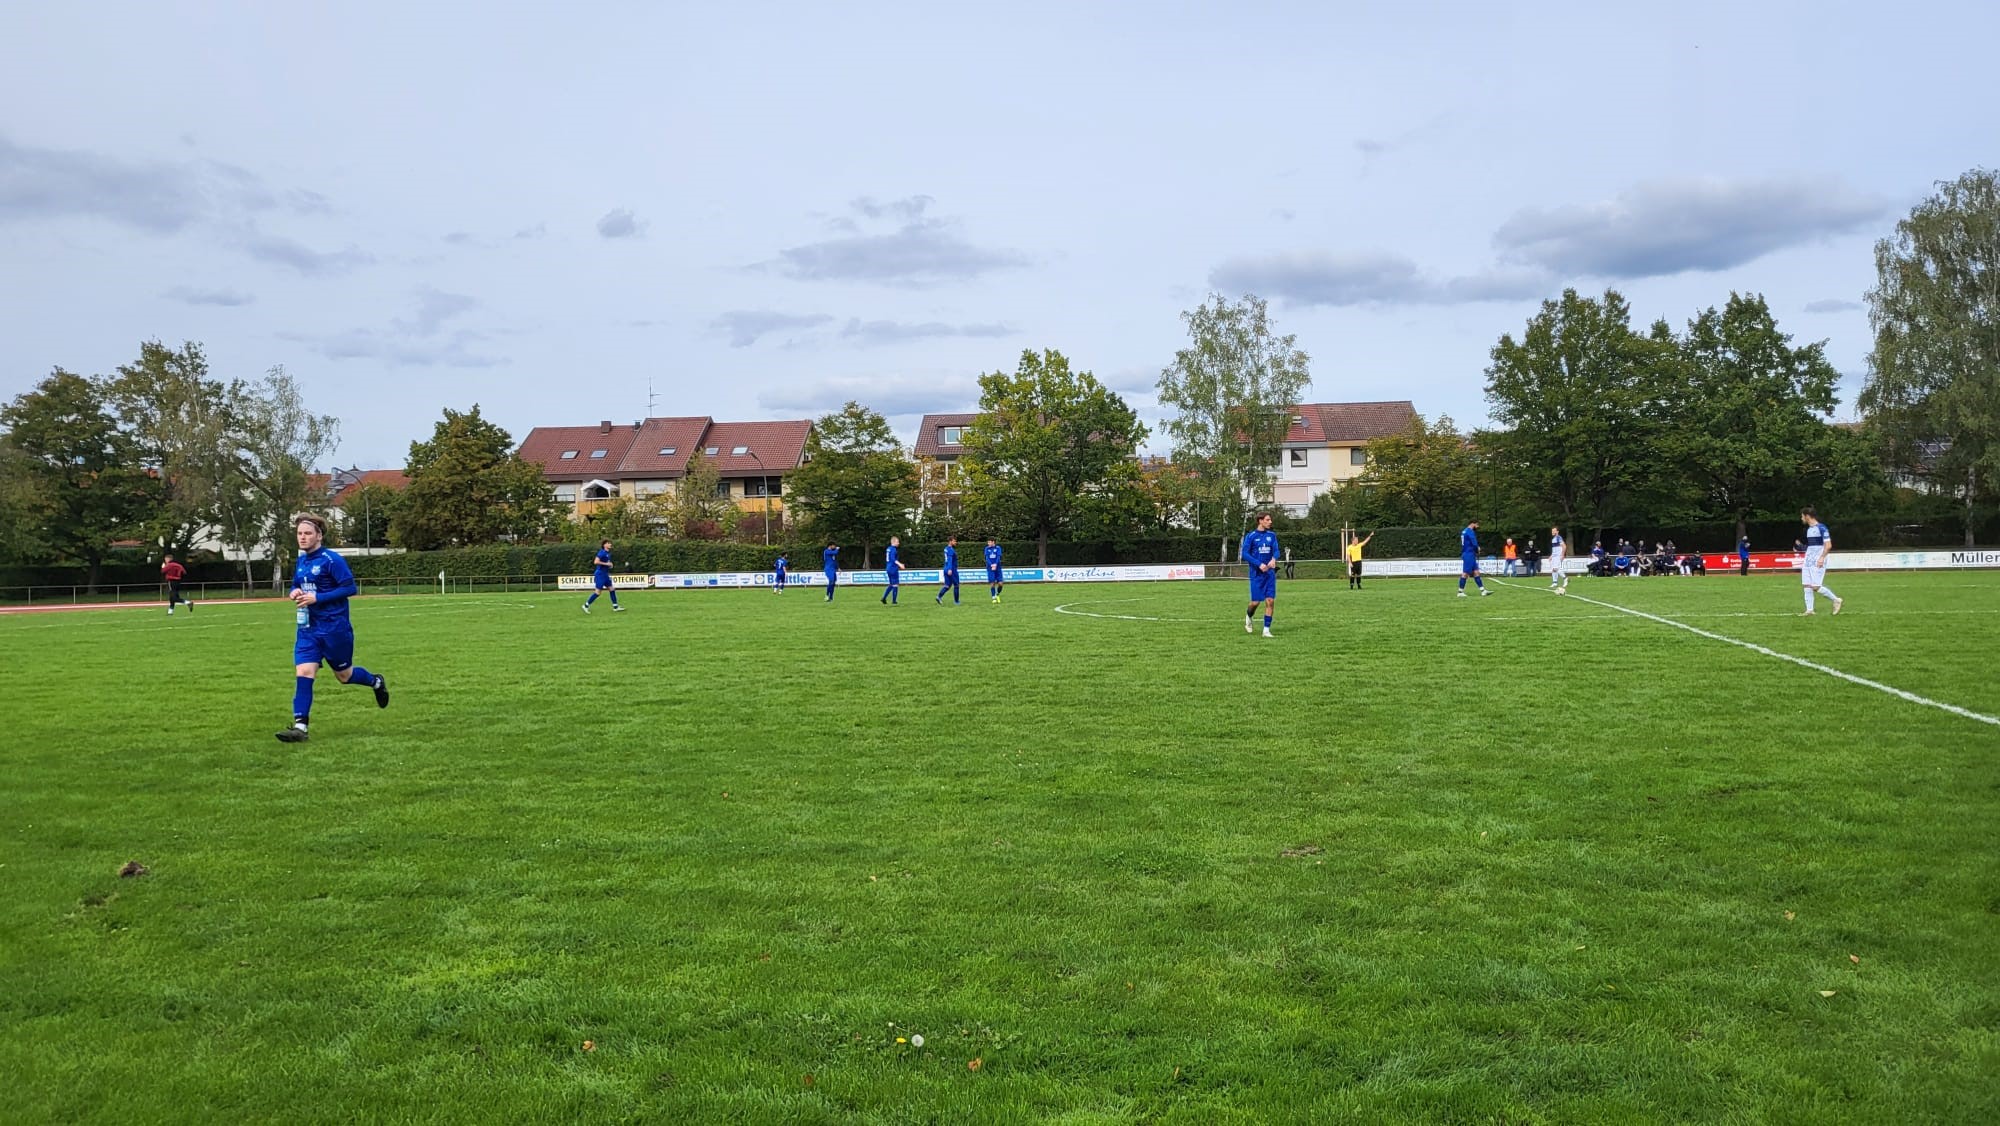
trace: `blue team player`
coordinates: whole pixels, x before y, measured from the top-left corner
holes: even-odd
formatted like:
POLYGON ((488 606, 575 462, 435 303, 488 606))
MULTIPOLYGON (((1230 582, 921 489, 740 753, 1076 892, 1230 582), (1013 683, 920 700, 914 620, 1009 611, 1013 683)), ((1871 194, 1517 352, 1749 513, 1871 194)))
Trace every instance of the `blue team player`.
POLYGON ((899 591, 901 566, 899 560, 899 552, 900 538, 893 535, 886 551, 885 566, 887 586, 880 600, 884 604, 896 604, 899 591))
POLYGON ((1457 597, 1466 597, 1465 586, 1467 578, 1471 578, 1480 590, 1482 597, 1491 593, 1484 587, 1478 561, 1479 549, 1477 538, 1478 521, 1473 520, 1461 532, 1461 556, 1462 570, 1458 582, 1457 597))
POLYGON ((944 551, 944 556, 941 587, 934 600, 941 606, 943 594, 948 590, 952 593, 955 605, 960 605, 959 576, 956 547, 956 537, 949 537, 944 551))
POLYGON ((837 559, 839 550, 837 543, 830 542, 822 552, 823 562, 823 569, 826 585, 824 601, 829 602, 833 601, 838 571, 837 559))
POLYGON ((590 606, 600 594, 608 594, 613 608, 614 612, 622 612, 623 607, 618 602, 612 578, 612 570, 611 541, 607 539, 600 542, 600 547, 595 556, 595 569, 593 577, 593 591, 582 607, 584 613, 590 613, 590 606))
POLYGON ((1252 618, 1260 602, 1263 606, 1263 637, 1270 637, 1277 585, 1277 570, 1281 556, 1278 538, 1271 529, 1272 517, 1270 513, 1260 513, 1257 518, 1256 529, 1246 534, 1241 542, 1238 557, 1249 566, 1250 601, 1244 622, 1246 633, 1253 631, 1252 618))
POLYGON ((788 560, 782 552, 777 558, 774 565, 774 593, 782 593, 785 588, 788 560))
POLYGON ((1004 576, 1002 568, 1003 551, 994 538, 989 536, 984 551, 986 575, 992 602, 997 604, 1004 586, 1004 576))
POLYGON ((294 724, 276 733, 276 739, 288 743, 306 742, 315 678, 322 663, 331 667, 340 683, 353 683, 372 688, 378 707, 387 708, 389 700, 386 678, 353 664, 354 637, 349 616, 349 599, 359 591, 356 581, 344 558, 323 546, 325 523, 318 516, 300 515, 294 523, 299 551, 291 593, 296 609, 294 724))

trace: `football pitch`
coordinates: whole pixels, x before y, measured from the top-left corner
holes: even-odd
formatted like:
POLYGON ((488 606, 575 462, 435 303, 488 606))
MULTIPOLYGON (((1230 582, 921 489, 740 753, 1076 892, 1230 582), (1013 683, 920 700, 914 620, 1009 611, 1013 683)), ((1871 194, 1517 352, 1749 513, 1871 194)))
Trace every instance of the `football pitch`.
POLYGON ((390 678, 392 706, 321 676, 309 743, 280 745, 292 693, 290 603, 0 616, 0 1118, 19 1121, 1413 1121, 1996 1121, 2000 1110, 2000 573, 1834 574, 1846 611, 1804 618, 1796 576, 1573 580, 1566 599, 1525 578, 1460 601, 1448 579, 1283 582, 1274 639, 1244 634, 1242 583, 1011 586, 998 606, 976 585, 956 608, 913 585, 892 609, 872 589, 621 593, 625 614, 569 594, 372 597, 354 604, 358 662, 390 678))

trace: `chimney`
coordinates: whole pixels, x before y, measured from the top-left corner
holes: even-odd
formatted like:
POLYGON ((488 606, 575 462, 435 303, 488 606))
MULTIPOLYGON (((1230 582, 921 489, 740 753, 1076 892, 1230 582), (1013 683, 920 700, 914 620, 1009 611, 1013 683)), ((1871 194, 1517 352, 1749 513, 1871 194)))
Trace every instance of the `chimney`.
POLYGON ((608 420, 601 420, 600 425, 600 433, 605 434, 610 434, 612 427, 612 423, 608 420))

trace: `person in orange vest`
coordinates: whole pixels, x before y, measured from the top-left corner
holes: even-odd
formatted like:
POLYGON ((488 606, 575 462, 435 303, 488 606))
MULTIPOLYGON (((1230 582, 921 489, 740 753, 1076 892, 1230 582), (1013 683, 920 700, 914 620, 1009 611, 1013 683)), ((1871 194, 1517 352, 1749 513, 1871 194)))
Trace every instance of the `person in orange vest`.
POLYGON ((1504 562, 1503 571, 1503 576, 1514 577, 1517 573, 1518 552, 1514 540, 1510 537, 1505 540, 1503 548, 1503 558, 1504 562))

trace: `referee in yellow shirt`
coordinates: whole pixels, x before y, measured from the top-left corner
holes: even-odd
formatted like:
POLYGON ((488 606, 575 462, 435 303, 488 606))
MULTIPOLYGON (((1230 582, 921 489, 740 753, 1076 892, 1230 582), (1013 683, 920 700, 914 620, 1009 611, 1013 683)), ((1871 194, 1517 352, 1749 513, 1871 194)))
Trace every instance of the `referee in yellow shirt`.
POLYGON ((1372 533, 1365 538, 1351 541, 1347 549, 1348 574, 1350 589, 1361 589, 1363 549, 1372 538, 1372 533))

